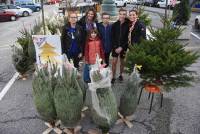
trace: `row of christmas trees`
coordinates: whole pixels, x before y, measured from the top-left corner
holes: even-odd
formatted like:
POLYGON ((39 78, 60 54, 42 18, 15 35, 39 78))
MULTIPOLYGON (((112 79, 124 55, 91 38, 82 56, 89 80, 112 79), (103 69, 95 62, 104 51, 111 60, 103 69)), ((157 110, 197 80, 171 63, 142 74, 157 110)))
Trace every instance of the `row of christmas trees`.
POLYGON ((91 95, 90 102, 91 100, 91 105, 89 105, 89 110, 94 123, 104 132, 108 132, 110 127, 112 127, 116 122, 118 118, 118 111, 122 121, 126 119, 122 117, 131 116, 135 112, 137 104, 137 93, 141 79, 135 66, 134 70, 130 75, 128 80, 123 88, 124 92, 120 99, 119 111, 118 109, 117 102, 111 87, 111 72, 109 68, 105 68, 101 66, 98 56, 96 64, 92 66, 90 72, 91 82, 87 87, 84 83, 77 71, 73 66, 67 59, 65 55, 64 57, 62 68, 58 69, 57 65, 54 65, 49 62, 44 66, 38 68, 34 76, 33 83, 33 93, 35 105, 38 112, 43 120, 50 123, 53 127, 59 119, 61 121, 61 125, 56 127, 61 131, 66 132, 64 131, 74 130, 79 123, 81 119, 81 113, 84 106, 84 102, 86 97, 86 90, 89 90, 91 95))

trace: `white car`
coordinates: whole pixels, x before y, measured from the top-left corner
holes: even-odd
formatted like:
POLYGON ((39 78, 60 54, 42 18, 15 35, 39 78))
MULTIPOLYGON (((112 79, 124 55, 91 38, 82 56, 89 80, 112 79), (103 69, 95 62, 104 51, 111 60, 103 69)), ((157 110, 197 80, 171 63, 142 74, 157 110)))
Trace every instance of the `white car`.
MULTIPOLYGON (((173 7, 175 5, 180 3, 180 0, 168 0, 167 6, 168 7, 173 7)), ((164 8, 166 7, 166 2, 167 0, 159 0, 158 2, 158 6, 164 8)))
POLYGON ((200 15, 198 15, 195 17, 195 21, 194 25, 196 29, 200 29, 200 15))
POLYGON ((128 3, 131 4, 137 4, 137 0, 128 0, 128 3))
POLYGON ((115 3, 117 7, 126 7, 127 3, 127 0, 115 0, 115 3))
POLYGON ((32 15, 33 11, 31 9, 27 8, 23 8, 18 6, 12 5, 0 5, 0 9, 5 9, 3 10, 15 12, 18 16, 22 16, 26 17, 27 16, 32 15))

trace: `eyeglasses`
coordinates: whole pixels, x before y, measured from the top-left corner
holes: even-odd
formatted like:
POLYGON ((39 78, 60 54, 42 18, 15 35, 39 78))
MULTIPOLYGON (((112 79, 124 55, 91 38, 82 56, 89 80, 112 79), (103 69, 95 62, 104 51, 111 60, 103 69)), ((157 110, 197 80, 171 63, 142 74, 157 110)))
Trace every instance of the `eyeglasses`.
POLYGON ((128 14, 124 13, 119 13, 119 15, 127 16, 126 15, 128 14))
POLYGON ((106 18, 101 18, 104 19, 111 19, 108 17, 104 17, 106 18))
POLYGON ((77 19, 79 17, 69 17, 72 19, 77 19))
POLYGON ((88 13, 88 15, 95 15, 92 13, 88 13))

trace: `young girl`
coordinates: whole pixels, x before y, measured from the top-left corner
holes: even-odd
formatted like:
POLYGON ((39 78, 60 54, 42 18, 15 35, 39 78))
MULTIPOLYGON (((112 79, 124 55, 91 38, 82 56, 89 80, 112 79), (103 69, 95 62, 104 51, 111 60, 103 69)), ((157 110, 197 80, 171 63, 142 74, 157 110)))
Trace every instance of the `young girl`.
POLYGON ((101 59, 104 60, 104 56, 103 47, 102 43, 99 37, 97 29, 93 29, 91 30, 90 30, 88 35, 85 47, 85 65, 83 74, 84 78, 84 80, 87 84, 88 83, 90 82, 89 71, 89 67, 90 65, 94 65, 96 62, 96 55, 98 54, 101 59))

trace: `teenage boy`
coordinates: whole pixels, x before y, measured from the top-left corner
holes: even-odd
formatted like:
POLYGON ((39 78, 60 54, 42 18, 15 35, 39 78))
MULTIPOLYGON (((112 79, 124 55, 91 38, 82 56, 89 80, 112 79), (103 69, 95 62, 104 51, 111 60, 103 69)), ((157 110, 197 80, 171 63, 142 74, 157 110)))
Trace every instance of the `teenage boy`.
POLYGON ((110 23, 109 24, 110 19, 110 15, 108 13, 104 12, 105 13, 102 13, 101 17, 102 21, 103 22, 99 24, 99 31, 100 35, 103 45, 103 47, 105 55, 105 62, 107 68, 109 65, 109 59, 112 48, 111 39, 111 27, 112 27, 110 23))
POLYGON ((113 24, 112 27, 111 33, 112 45, 112 58, 113 56, 112 63, 112 78, 111 82, 113 85, 116 79, 116 68, 118 60, 118 57, 120 57, 120 74, 118 79, 121 81, 123 81, 123 77, 122 74, 124 70, 124 60, 126 52, 128 45, 128 41, 129 25, 129 21, 130 20, 126 19, 127 15, 127 10, 126 10, 122 8, 119 11, 119 17, 118 21, 113 24))

